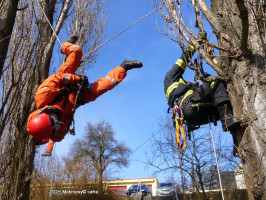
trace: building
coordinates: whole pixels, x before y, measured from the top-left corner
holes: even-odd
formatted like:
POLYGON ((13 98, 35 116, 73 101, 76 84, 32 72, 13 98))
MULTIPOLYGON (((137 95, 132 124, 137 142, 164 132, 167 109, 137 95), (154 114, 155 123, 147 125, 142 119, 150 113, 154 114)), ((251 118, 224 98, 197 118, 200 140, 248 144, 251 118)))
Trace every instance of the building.
POLYGON ((128 188, 133 185, 144 184, 146 184, 152 191, 152 195, 155 196, 156 196, 156 190, 159 184, 159 183, 156 177, 152 177, 150 178, 144 178, 126 179, 107 180, 104 181, 104 182, 109 190, 112 190, 115 194, 120 195, 125 195, 128 188))
MULTIPOLYGON (((218 173, 217 168, 214 164, 213 166, 210 166, 210 167, 207 171, 203 172, 202 176, 202 180, 204 185, 204 189, 207 190, 220 189, 220 184, 219 177, 218 173)), ((220 171, 221 178, 222 184, 223 189, 233 189, 237 188, 234 172, 228 171, 220 171)), ((197 181, 199 181, 198 179, 197 177, 197 181)))

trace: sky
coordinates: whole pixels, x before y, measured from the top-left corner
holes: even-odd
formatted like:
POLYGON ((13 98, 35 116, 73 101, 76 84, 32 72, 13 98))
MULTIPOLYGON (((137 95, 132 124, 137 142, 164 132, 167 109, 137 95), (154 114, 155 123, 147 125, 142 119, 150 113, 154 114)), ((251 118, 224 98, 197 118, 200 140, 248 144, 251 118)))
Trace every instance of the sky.
MULTIPOLYGON (((153 168, 147 168, 145 163, 146 159, 145 151, 150 153, 151 142, 150 138, 159 131, 158 123, 161 116, 165 116, 168 108, 163 83, 165 75, 182 53, 177 43, 174 42, 158 32, 157 23, 163 33, 163 20, 157 11, 149 16, 128 30, 99 49, 99 55, 96 63, 93 69, 86 71, 88 77, 90 82, 94 82, 101 77, 105 77, 108 72, 122 63, 124 59, 137 59, 143 62, 143 68, 129 70, 127 76, 117 87, 101 96, 95 101, 78 108, 75 115, 75 120, 76 136, 67 135, 63 141, 56 144, 54 152, 57 156, 66 156, 69 151, 71 151, 71 146, 75 140, 84 136, 85 127, 87 122, 96 123, 104 119, 111 124, 115 133, 116 141, 125 143, 133 152, 129 158, 130 162, 127 168, 121 168, 119 174, 114 174, 114 177, 130 179, 131 178, 144 178, 157 176, 158 181, 162 181, 166 178, 165 174, 155 175, 153 168)), ((107 24, 104 42, 153 10, 155 10, 150 0, 110 0, 107 10, 107 24)), ((184 75, 185 80, 193 82, 194 72, 188 69, 184 75)), ((197 29, 194 34, 198 34, 197 29)))

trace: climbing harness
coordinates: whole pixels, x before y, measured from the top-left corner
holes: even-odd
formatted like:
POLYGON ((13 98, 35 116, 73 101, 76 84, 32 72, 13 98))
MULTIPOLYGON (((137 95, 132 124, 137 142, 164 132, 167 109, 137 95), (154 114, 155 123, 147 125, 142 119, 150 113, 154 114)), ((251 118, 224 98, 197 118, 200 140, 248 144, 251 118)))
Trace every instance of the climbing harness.
POLYGON ((79 103, 83 104, 81 96, 81 90, 84 84, 84 76, 81 76, 80 79, 81 80, 79 84, 73 84, 65 88, 61 89, 61 91, 56 96, 53 101, 46 105, 52 105, 63 100, 64 99, 63 105, 61 109, 66 110, 66 105, 69 100, 69 95, 70 93, 75 91, 76 93, 74 103, 69 114, 70 121, 69 126, 70 127, 73 122, 73 127, 69 131, 71 135, 75 135, 75 131, 73 114, 75 110, 77 103, 79 103))
POLYGON ((81 76, 81 81, 78 87, 76 94, 74 103, 70 113, 69 112, 69 116, 71 120, 69 125, 70 127, 72 123, 73 124, 72 127, 73 128, 69 130, 69 132, 71 135, 75 135, 75 128, 74 115, 73 117, 75 109, 75 108, 81 93, 81 90, 84 84, 85 79, 84 76, 81 76))
POLYGON ((176 129, 175 138, 176 136, 176 142, 178 147, 178 151, 180 152, 184 150, 187 144, 186 141, 186 135, 184 131, 184 117, 181 109, 181 105, 179 103, 175 102, 175 104, 173 108, 171 110, 173 114, 173 119, 175 123, 176 129))
POLYGON ((50 22, 42 7, 40 4, 39 0, 37 0, 37 2, 39 5, 43 14, 45 17, 53 32, 53 33, 56 37, 61 47, 62 47, 62 45, 57 35, 50 22))

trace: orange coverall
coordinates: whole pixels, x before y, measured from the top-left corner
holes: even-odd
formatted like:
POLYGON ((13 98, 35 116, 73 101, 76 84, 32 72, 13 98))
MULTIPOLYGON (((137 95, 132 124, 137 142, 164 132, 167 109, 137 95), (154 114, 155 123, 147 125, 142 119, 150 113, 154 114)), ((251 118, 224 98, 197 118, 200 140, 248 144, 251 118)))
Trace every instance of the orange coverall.
MULTIPOLYGON (((80 82, 80 77, 74 74, 79 66, 82 56, 82 49, 76 45, 66 42, 62 45, 62 51, 68 58, 65 63, 61 65, 57 73, 49 77, 38 87, 35 97, 36 104, 38 109, 29 115, 28 121, 42 110, 51 107, 58 109, 60 112, 60 121, 64 123, 59 131, 50 138, 49 141, 46 152, 52 152, 54 142, 58 142, 64 139, 64 137, 67 133, 75 111, 81 104, 77 103, 71 116, 71 111, 74 104, 75 99, 76 95, 76 91, 70 92, 68 100, 66 103, 65 110, 63 109, 64 99, 51 105, 46 105, 47 103, 52 102, 57 94, 64 88, 72 84, 80 82)), ((127 73, 125 69, 119 66, 109 72, 105 78, 100 78, 95 82, 90 84, 91 88, 87 87, 82 88, 81 92, 83 103, 87 103, 93 101, 98 97, 108 91, 112 89, 117 85, 125 78, 127 73)), ((44 144, 48 142, 48 140, 44 140, 39 142, 39 144, 44 144)))

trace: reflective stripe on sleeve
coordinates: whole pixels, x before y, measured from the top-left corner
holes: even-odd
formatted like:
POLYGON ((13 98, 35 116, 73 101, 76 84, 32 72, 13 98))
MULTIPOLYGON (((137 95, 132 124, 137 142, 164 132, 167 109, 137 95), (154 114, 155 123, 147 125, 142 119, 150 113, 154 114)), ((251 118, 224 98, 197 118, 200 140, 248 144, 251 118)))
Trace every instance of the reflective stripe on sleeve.
POLYGON ((213 89, 217 83, 219 81, 217 80, 213 82, 210 84, 210 89, 213 89))
POLYGON ((194 46, 190 45, 188 45, 187 50, 188 51, 192 52, 193 54, 195 51, 195 50, 194 46))
POLYGON ((182 106, 182 104, 185 99, 190 95, 193 94, 193 90, 188 90, 185 94, 183 98, 180 103, 181 108, 182 106))
POLYGON ((72 48, 76 47, 80 47, 78 45, 74 45, 70 47, 69 50, 69 52, 72 48))
POLYGON ((104 77, 108 79, 110 79, 113 83, 115 87, 117 85, 117 81, 109 76, 104 77))
POLYGON ((50 141, 47 143, 54 143, 54 141, 50 141))
POLYGON ((70 78, 68 74, 64 74, 65 78, 65 83, 67 86, 70 82, 70 78))
POLYGON ((178 59, 175 64, 177 64, 179 66, 185 71, 187 65, 182 59, 178 59))
POLYGON ((175 82, 168 87, 166 93, 167 100, 169 101, 169 97, 172 91, 177 88, 180 83, 185 84, 185 81, 181 78, 180 77, 179 82, 175 82))

